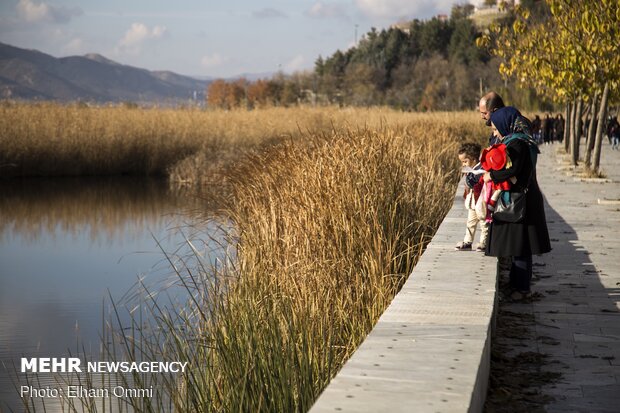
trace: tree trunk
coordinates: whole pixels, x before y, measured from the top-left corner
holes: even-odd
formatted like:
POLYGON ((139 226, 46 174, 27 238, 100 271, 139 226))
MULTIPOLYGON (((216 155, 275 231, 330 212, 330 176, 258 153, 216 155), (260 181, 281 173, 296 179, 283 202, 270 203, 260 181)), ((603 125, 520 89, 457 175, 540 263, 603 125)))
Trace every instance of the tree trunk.
POLYGON ((590 115, 590 113, 592 109, 592 105, 590 104, 585 104, 585 110, 583 110, 582 117, 583 119, 587 119, 590 115))
POLYGON ((594 156, 592 168, 593 172, 599 173, 602 138, 605 121, 609 91, 609 83, 606 81, 601 101, 600 108, 598 116, 598 124, 596 134, 594 152, 594 156))
POLYGON ((591 159, 592 151, 594 147, 596 127, 597 117, 596 111, 596 107, 598 100, 599 92, 600 91, 596 90, 592 100, 591 111, 591 118, 588 130, 586 142, 586 151, 584 157, 585 165, 588 170, 591 165, 591 159))
POLYGON ((570 118, 571 110, 571 102, 567 101, 565 110, 564 119, 564 127, 563 138, 562 142, 564 146, 565 150, 565 152, 567 152, 566 147, 567 149, 567 143, 566 143, 569 139, 570 118))
POLYGON ((571 155, 572 164, 576 166, 578 164, 579 156, 579 151, 580 141, 582 134, 582 116, 583 98, 580 96, 577 102, 575 113, 574 128, 574 139, 572 140, 571 155))
POLYGON ((570 154, 571 146, 574 134, 574 118, 576 105, 572 101, 570 104, 570 113, 567 118, 567 122, 568 134, 567 138, 564 142, 564 148, 566 154, 570 154))

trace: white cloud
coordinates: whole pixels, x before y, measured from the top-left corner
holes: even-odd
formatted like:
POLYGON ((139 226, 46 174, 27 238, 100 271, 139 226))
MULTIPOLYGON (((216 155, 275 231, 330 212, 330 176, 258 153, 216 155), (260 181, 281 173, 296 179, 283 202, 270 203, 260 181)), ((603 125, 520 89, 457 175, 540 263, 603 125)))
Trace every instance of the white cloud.
POLYGON ((68 42, 63 48, 63 49, 66 53, 75 54, 81 53, 84 51, 85 45, 84 41, 82 39, 78 38, 74 38, 68 42))
POLYGON ((43 3, 37 4, 31 1, 27 0, 20 0, 16 6, 19 16, 23 19, 29 22, 35 22, 39 21, 46 20, 50 14, 50 8, 47 4, 43 3))
POLYGON ((224 57, 217 53, 213 53, 212 55, 206 55, 201 58, 201 66, 205 68, 213 68, 219 66, 220 66, 225 63, 228 59, 224 57))
POLYGON ((289 72, 293 72, 302 70, 306 67, 304 67, 306 60, 302 55, 298 55, 285 64, 285 70, 289 72))
POLYGON ((64 6, 56 6, 43 2, 36 2, 32 0, 19 0, 16 6, 17 13, 20 19, 30 23, 45 22, 59 23, 64 24, 69 22, 74 17, 82 15, 83 11, 78 7, 69 8, 64 6))
POLYGON ((349 18, 344 8, 337 4, 328 4, 318 1, 313 4, 311 8, 306 11, 305 14, 310 17, 317 18, 349 18))
POLYGON ((398 19, 403 18, 427 18, 440 13, 450 13, 453 4, 459 3, 455 0, 418 0, 414 1, 408 0, 355 0, 355 4, 363 13, 372 18, 398 19))
POLYGON ((126 32, 124 36, 120 41, 116 50, 116 52, 123 52, 131 54, 136 54, 140 53, 142 47, 145 42, 156 39, 159 39, 165 36, 168 32, 166 27, 162 26, 156 26, 151 29, 146 25, 142 23, 133 23, 130 28, 126 32))

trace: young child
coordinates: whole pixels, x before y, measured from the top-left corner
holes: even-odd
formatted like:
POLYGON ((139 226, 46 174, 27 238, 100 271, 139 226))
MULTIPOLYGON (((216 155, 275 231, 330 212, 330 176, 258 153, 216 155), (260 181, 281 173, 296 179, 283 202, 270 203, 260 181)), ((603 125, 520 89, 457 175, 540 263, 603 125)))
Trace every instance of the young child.
POLYGON ((479 158, 481 153, 481 145, 474 143, 465 143, 459 148, 458 157, 464 168, 471 168, 473 171, 466 174, 465 179, 466 186, 464 195, 465 201, 465 206, 468 211, 466 230, 464 240, 456 245, 455 249, 460 251, 471 250, 477 228, 479 223, 481 228, 479 243, 476 248, 476 251, 484 251, 486 248, 486 244, 488 236, 488 224, 484 217, 480 217, 475 208, 483 186, 482 175, 476 172, 483 171, 479 162, 479 158))

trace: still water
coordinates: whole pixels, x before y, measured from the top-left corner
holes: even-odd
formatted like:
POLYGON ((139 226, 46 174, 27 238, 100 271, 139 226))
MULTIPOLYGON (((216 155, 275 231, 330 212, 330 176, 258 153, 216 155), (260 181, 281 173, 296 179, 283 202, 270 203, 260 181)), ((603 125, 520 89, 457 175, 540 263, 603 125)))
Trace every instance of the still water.
POLYGON ((167 289, 174 291, 177 280, 166 257, 183 255, 189 238, 195 247, 207 256, 217 248, 214 234, 207 235, 209 226, 199 223, 195 212, 203 207, 197 197, 172 189, 163 181, 122 177, 106 179, 62 178, 51 180, 35 179, 9 183, 0 181, 0 362, 0 411, 9 407, 21 412, 12 381, 13 362, 17 367, 21 357, 61 357, 84 351, 95 354, 99 350, 103 319, 110 311, 110 298, 121 305, 127 303, 138 280, 153 289, 167 289))

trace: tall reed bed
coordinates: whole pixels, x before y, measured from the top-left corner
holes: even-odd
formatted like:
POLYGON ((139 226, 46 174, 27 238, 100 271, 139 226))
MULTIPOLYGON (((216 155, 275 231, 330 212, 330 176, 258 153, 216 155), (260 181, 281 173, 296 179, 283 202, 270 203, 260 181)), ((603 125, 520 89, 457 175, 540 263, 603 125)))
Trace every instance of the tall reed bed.
POLYGON ((300 411, 307 411, 329 381, 365 337, 407 277, 419 255, 452 204, 458 170, 455 139, 446 121, 430 121, 395 127, 347 129, 305 134, 301 140, 284 142, 246 157, 228 177, 233 191, 224 213, 233 224, 229 233, 234 255, 219 267, 206 266, 198 253, 192 264, 170 259, 192 298, 185 307, 163 306, 154 300, 144 304, 158 324, 155 328, 137 328, 140 337, 122 337, 127 346, 126 358, 190 361, 190 372, 175 380, 154 375, 149 383, 162 390, 156 399, 129 401, 137 411, 162 410, 169 402, 175 411, 300 411), (158 332, 154 337, 143 336, 145 330, 158 332))
MULTIPOLYGON (((116 377, 133 386, 154 386, 156 397, 120 401, 120 410, 149 411, 306 411, 366 335, 409 274, 417 258, 451 205, 458 175, 456 148, 462 139, 484 141, 487 131, 474 113, 413 114, 376 109, 275 109, 247 112, 217 112, 152 110, 4 105, 0 119, 1 127, 10 126, 4 115, 14 116, 17 126, 1 134, 2 164, 18 163, 26 174, 27 159, 38 173, 66 171, 74 173, 122 171, 141 163, 135 171, 170 170, 177 165, 179 177, 191 173, 198 177, 208 163, 225 153, 237 162, 224 177, 229 184, 222 214, 231 252, 216 265, 196 249, 194 257, 170 257, 170 263, 191 298, 185 303, 163 303, 156 292, 144 291, 132 325, 118 329, 118 340, 107 340, 107 359, 189 361, 189 371, 180 376, 116 377), (34 164, 47 154, 51 157, 41 168, 34 164), (178 168, 183 158, 190 166, 178 168), (53 167, 61 159, 66 167, 53 167)), ((87 400, 71 409, 98 410, 97 404, 87 400)))
POLYGON ((330 136, 314 136, 305 148, 286 144, 280 151, 250 160, 236 178, 235 204, 228 211, 238 230, 238 273, 212 336, 216 346, 214 365, 226 373, 217 384, 227 397, 216 401, 227 410, 251 411, 262 405, 265 411, 305 411, 367 334, 410 272, 417 255, 451 205, 455 179, 454 144, 443 131, 430 140, 403 129, 385 129, 379 131, 361 130, 340 131, 330 136), (237 357, 232 363, 228 360, 233 353, 237 357), (245 377, 241 387, 239 377, 245 377))
MULTIPOLYGON (((249 150, 279 142, 285 139, 296 139, 308 131, 328 131, 334 128, 368 126, 375 129, 384 123, 391 125, 406 125, 421 116, 385 109, 293 108, 273 108, 250 111, 244 110, 226 111, 218 110, 180 109, 112 107, 90 107, 83 105, 63 105, 51 103, 18 103, 3 101, 0 105, 0 177, 25 176, 148 174, 161 174, 169 176, 172 180, 199 184, 206 180, 206 170, 213 170, 236 159, 249 150)), ((466 116, 475 120, 473 113, 466 116)))

